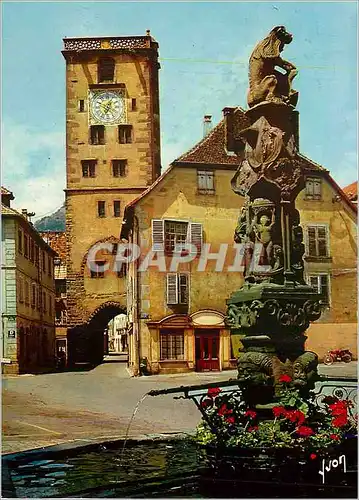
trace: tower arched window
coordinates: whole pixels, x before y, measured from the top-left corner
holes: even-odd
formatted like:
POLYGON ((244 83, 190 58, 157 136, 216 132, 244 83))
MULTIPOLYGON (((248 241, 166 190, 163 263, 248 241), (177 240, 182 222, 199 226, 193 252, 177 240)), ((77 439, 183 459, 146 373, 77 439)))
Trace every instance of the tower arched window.
POLYGON ((110 82, 114 81, 115 63, 114 59, 105 57, 107 58, 103 58, 99 59, 98 64, 98 81, 101 82, 110 82))

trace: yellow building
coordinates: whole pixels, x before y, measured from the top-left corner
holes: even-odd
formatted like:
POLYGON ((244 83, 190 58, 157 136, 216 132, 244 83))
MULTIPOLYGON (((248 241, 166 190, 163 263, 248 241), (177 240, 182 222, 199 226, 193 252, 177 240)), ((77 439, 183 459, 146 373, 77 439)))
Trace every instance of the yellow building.
MULTIPOLYGON (((224 108, 224 119, 193 148, 174 162, 156 182, 136 199, 126 206, 124 222, 121 236, 141 248, 141 258, 128 263, 129 364, 134 373, 138 373, 141 365, 151 373, 161 373, 194 370, 221 370, 235 366, 235 360, 231 349, 230 334, 224 323, 226 299, 243 284, 242 272, 238 268, 237 253, 233 245, 233 237, 243 199, 231 191, 231 180, 239 163, 238 156, 231 152, 235 148, 234 131, 246 127, 246 118, 241 108, 224 108), (164 255, 149 252, 151 248, 158 249, 164 247, 164 255), (197 257, 192 247, 186 247, 190 242, 198 251, 197 257)), ((356 212, 354 206, 324 168, 300 155, 307 185, 296 200, 305 237, 305 273, 307 281, 326 296, 326 307, 320 320, 311 326, 308 332, 307 348, 314 350, 322 357, 327 350, 341 347, 350 348, 356 357, 356 212)))
POLYGON ((2 360, 4 373, 26 373, 43 371, 54 367, 55 357, 55 301, 54 258, 57 254, 44 241, 28 219, 27 211, 23 210, 22 214, 11 208, 10 203, 14 198, 11 192, 2 187, 1 191, 2 205, 2 264, 1 268, 2 278, 2 330, 3 334, 2 353, 2 360))
POLYGON ((66 168, 67 176, 66 199, 67 269, 68 358, 70 364, 78 362, 101 362, 105 350, 103 333, 109 321, 115 316, 126 311, 126 281, 123 273, 103 273, 104 258, 101 253, 92 255, 90 251, 98 243, 107 243, 112 246, 112 253, 116 256, 116 246, 119 242, 119 233, 125 205, 145 190, 160 174, 161 167, 160 160, 159 98, 158 81, 158 45, 148 31, 145 36, 81 38, 65 38, 63 54, 66 61, 66 168))

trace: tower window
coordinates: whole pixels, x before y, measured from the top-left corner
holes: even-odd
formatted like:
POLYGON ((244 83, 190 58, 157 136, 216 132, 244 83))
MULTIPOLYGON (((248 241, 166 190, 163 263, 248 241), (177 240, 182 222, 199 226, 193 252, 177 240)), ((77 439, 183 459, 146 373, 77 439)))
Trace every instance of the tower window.
POLYGON ((101 145, 105 144, 105 127, 102 125, 94 125, 90 127, 90 143, 94 145, 101 145))
POLYGON ((98 201, 98 216, 101 217, 105 217, 105 201, 98 201))
POLYGON ((127 144, 132 143, 132 125, 119 125, 118 130, 118 139, 120 144, 127 144))
POLYGON ((95 170, 97 161, 95 160, 84 160, 80 163, 82 163, 82 173, 83 177, 95 177, 95 170))
POLYGON ((98 81, 101 82, 106 82, 113 81, 114 79, 115 61, 111 58, 101 58, 98 62, 98 81))
POLYGON ((132 98, 131 101, 131 107, 132 111, 136 111, 137 107, 137 105, 136 98, 132 98))
POLYGON ((85 110, 85 101, 86 100, 83 99, 79 100, 78 109, 79 112, 84 112, 85 110))
POLYGON ((121 213, 120 212, 120 201, 116 200, 113 202, 114 212, 114 217, 120 217, 121 213))
POLYGON ((127 166, 127 160, 112 160, 112 164, 113 176, 116 177, 122 177, 126 176, 127 166))

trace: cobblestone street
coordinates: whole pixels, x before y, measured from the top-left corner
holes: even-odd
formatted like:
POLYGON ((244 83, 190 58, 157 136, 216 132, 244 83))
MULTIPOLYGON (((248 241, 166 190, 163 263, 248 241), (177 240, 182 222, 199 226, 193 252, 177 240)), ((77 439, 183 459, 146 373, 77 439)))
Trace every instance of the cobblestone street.
MULTIPOLYGON (((33 376, 4 377, 2 386, 3 394, 3 431, 2 452, 8 453, 77 440, 103 440, 123 437, 135 406, 142 396, 152 389, 158 389, 226 380, 236 377, 236 371, 163 375, 136 378, 130 377, 124 362, 106 362, 89 371, 56 373, 33 376)), ((199 421, 200 415, 194 404, 188 400, 174 400, 172 395, 146 398, 140 406, 131 426, 130 436, 137 436, 155 433, 190 433, 199 421)), ((320 374, 343 377, 356 377, 357 363, 347 364, 338 363, 331 366, 320 365, 320 374)))

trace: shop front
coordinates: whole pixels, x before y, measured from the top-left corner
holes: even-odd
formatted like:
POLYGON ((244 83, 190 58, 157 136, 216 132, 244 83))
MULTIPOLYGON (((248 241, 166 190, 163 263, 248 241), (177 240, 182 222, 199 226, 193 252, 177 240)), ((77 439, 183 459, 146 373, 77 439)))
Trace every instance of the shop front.
POLYGON ((146 329, 148 329, 148 342, 146 342, 146 355, 151 373, 178 373, 192 371, 219 371, 235 367, 235 361, 232 357, 232 353, 229 332, 224 323, 224 316, 222 312, 211 310, 201 310, 190 315, 178 314, 168 316, 159 321, 146 321, 146 329))

